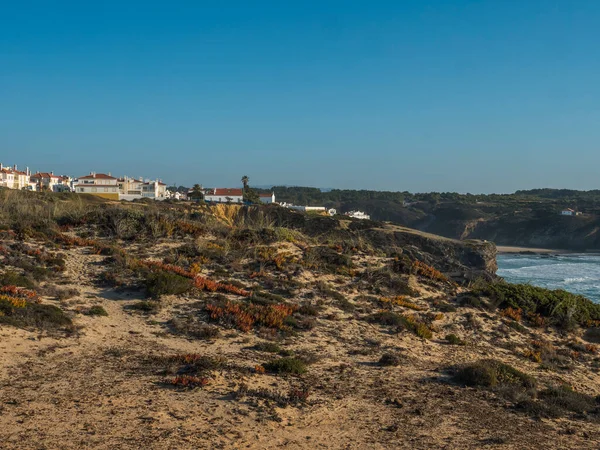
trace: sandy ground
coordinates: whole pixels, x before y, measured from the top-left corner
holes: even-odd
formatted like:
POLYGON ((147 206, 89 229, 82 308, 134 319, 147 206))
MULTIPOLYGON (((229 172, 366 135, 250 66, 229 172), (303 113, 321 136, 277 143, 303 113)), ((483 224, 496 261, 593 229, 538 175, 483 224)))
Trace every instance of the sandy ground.
MULTIPOLYGON (((63 305, 71 311, 81 331, 74 337, 49 337, 33 332, 0 326, 0 448, 5 449, 365 449, 539 449, 600 448, 600 430, 596 424, 582 421, 535 420, 506 407, 506 402, 485 391, 460 387, 450 382, 445 367, 462 362, 497 356, 535 375, 565 381, 587 392, 600 394, 600 377, 582 366, 568 374, 548 374, 537 365, 518 357, 491 339, 498 320, 483 313, 477 317, 478 327, 466 327, 460 314, 447 314, 438 324, 439 331, 431 341, 422 340, 409 333, 396 334, 357 318, 358 314, 329 309, 322 313, 314 330, 286 339, 284 345, 297 352, 311 352, 319 356, 304 379, 255 374, 250 369, 268 357, 248 348, 260 340, 255 334, 231 331, 215 341, 192 340, 165 333, 164 320, 192 300, 171 299, 171 308, 152 318, 129 311, 126 306, 143 298, 141 293, 126 293, 96 287, 93 276, 102 266, 104 258, 75 248, 68 256, 65 280, 80 289, 80 295, 63 305), (228 369, 215 372, 208 387, 184 391, 165 387, 158 372, 144 368, 143 360, 150 355, 167 355, 179 353, 194 353, 222 356, 241 370, 228 369), (235 393, 243 383, 253 388, 284 390, 300 381, 311 386, 311 400, 304 406, 277 407, 253 398, 236 398, 235 393), (382 353, 393 351, 403 356, 398 367, 381 367, 376 364, 382 353), (76 309, 98 304, 109 312, 108 317, 90 317, 78 314, 76 309), (441 337, 453 331, 471 343, 464 347, 446 345, 441 337)), ((515 342, 520 345, 530 338, 522 337, 515 342)))

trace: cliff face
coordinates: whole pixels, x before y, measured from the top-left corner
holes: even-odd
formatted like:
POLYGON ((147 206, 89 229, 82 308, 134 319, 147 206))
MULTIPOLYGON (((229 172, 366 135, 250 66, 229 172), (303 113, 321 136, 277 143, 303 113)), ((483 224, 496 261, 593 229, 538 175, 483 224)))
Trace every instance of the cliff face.
POLYGON ((414 259, 421 261, 441 271, 459 282, 474 280, 478 278, 493 279, 497 270, 496 255, 496 247, 493 243, 473 240, 465 241, 459 241, 400 227, 389 225, 383 228, 377 228, 366 230, 366 236, 379 248, 396 249, 414 259))
POLYGON ((491 242, 472 240, 461 241, 391 224, 363 220, 359 221, 341 220, 337 218, 307 215, 280 208, 270 208, 271 216, 277 225, 298 229, 311 236, 329 236, 333 239, 348 242, 366 241, 371 246, 389 255, 407 255, 413 260, 418 260, 431 266, 460 282, 464 282, 480 278, 493 279, 497 270, 496 257, 496 246, 491 242))
POLYGON ((411 228, 454 239, 475 239, 492 241, 500 245, 565 249, 578 251, 589 250, 600 250, 600 216, 594 215, 574 216, 576 217, 560 216, 560 206, 529 203, 525 205, 467 205, 450 203, 433 207, 427 204, 420 204, 410 208, 400 208, 396 205, 388 211, 377 209, 372 212, 372 218, 379 220, 388 220, 411 228))
POLYGON ((499 245, 509 245, 576 250, 600 250, 600 220, 595 217, 586 216, 564 217, 555 214, 529 218, 513 217, 503 217, 478 223, 468 236, 477 239, 491 239, 499 245))

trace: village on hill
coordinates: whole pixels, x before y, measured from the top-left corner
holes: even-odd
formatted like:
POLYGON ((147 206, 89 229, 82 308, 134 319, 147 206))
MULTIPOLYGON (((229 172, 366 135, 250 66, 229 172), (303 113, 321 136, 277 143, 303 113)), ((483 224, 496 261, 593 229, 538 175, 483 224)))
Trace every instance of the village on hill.
MULTIPOLYGON (((184 200, 203 201, 208 203, 255 204, 278 204, 289 209, 332 216, 338 214, 335 209, 318 206, 296 205, 284 202, 278 203, 274 192, 268 193, 258 193, 249 187, 247 175, 241 178, 243 187, 236 188, 204 188, 200 185, 196 185, 192 188, 183 192, 174 187, 170 188, 160 179, 153 180, 142 177, 135 178, 127 176, 115 177, 110 173, 103 173, 91 172, 86 175, 75 177, 67 175, 59 175, 52 172, 37 172, 32 175, 28 166, 24 171, 19 171, 17 165, 5 166, 0 162, 0 188, 42 192, 70 192, 80 194, 88 194, 111 200, 121 200, 130 201, 144 199, 159 200, 184 200)), ((369 220, 371 216, 361 211, 349 211, 344 214, 352 218, 369 220)))

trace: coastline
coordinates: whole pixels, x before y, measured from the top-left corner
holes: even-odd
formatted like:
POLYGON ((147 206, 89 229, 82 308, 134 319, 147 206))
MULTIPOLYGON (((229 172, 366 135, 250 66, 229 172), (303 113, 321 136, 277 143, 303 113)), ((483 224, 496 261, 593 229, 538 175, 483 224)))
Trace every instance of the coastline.
POLYGON ((566 254, 585 253, 585 251, 576 251, 561 249, 553 249, 535 248, 515 246, 503 246, 497 245, 497 254, 540 254, 553 255, 566 254))

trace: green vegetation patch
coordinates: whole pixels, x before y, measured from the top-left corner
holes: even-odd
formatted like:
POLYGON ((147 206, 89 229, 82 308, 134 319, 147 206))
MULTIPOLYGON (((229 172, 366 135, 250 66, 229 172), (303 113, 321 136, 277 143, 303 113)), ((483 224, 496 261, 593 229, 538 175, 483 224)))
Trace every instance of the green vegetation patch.
POLYGON ((154 298, 157 298, 163 295, 179 295, 183 294, 191 289, 193 285, 192 280, 173 273, 161 271, 157 271, 155 272, 149 272, 146 277, 145 283, 148 295, 154 298))
POLYGON ((107 316, 109 315, 107 311, 102 306, 98 305, 92 307, 84 313, 87 315, 92 316, 107 316))
POLYGON ((504 309, 510 307, 522 310, 524 314, 537 314, 551 319, 556 325, 566 328, 571 328, 575 325, 587 327, 600 319, 600 304, 596 304, 581 295, 572 294, 563 290, 551 290, 524 284, 511 284, 502 282, 489 284, 474 291, 477 295, 489 298, 492 304, 504 309))
POLYGON ((305 362, 301 359, 294 357, 285 357, 276 359, 264 364, 264 367, 268 372, 280 374, 294 374, 298 375, 303 374, 307 372, 307 367, 305 362))
POLYGON ((528 389, 535 388, 537 383, 534 378, 516 369, 509 365, 496 360, 482 360, 477 362, 472 363, 462 366, 456 373, 454 377, 455 381, 463 385, 491 388, 501 385, 512 385, 528 389))
POLYGON ((67 330, 73 326, 72 320, 58 307, 51 305, 46 305, 34 303, 28 303, 22 307, 15 307, 5 300, 0 300, 0 324, 4 324, 22 328, 32 328, 46 330, 67 330))

